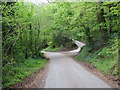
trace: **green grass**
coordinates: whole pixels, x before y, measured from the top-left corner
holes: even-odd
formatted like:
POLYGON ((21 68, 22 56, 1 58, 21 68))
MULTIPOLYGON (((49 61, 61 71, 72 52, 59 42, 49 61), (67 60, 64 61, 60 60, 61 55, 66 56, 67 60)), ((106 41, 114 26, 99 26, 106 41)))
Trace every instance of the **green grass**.
POLYGON ((15 83, 23 80, 24 77, 25 79, 25 77, 30 75, 34 72, 45 66, 45 65, 47 61, 48 60, 42 59, 31 59, 33 58, 25 60, 25 62, 23 63, 17 64, 13 66, 12 65, 10 66, 4 66, 3 69, 3 78, 2 76, 3 80, 3 87, 8 87, 15 84, 15 83))
POLYGON ((81 60, 85 62, 88 62, 91 63, 92 65, 95 66, 98 70, 107 75, 114 75, 114 76, 118 76, 118 69, 117 69, 118 66, 117 66, 117 60, 115 61, 115 59, 114 58, 108 58, 109 59, 105 58, 104 60, 100 60, 100 59, 92 59, 92 58, 91 59, 83 60, 83 59, 81 59, 80 57, 79 58, 77 57, 78 60, 81 60), (116 65, 116 66, 115 66, 116 65), (115 66, 115 67, 114 66, 115 66))
POLYGON ((88 62, 95 66, 98 70, 105 74, 110 74, 108 75, 112 74, 110 75, 116 75, 117 73, 115 69, 113 68, 116 62, 113 60, 113 58, 109 59, 107 59, 101 60, 97 59, 93 60, 87 60, 84 62, 88 62), (112 70, 113 69, 115 70, 112 70))
POLYGON ((44 51, 49 51, 54 52, 59 50, 63 48, 62 45, 61 47, 52 48, 50 47, 46 47, 48 48, 41 50, 44 51))
POLYGON ((88 50, 88 47, 84 47, 80 53, 75 57, 77 60, 81 60, 85 62, 89 62, 90 63, 98 69, 98 70, 107 75, 113 75, 118 77, 119 76, 118 73, 119 75, 118 70, 118 56, 117 49, 112 50, 111 47, 107 47, 103 48, 100 50, 93 53, 90 53, 86 50, 88 50))

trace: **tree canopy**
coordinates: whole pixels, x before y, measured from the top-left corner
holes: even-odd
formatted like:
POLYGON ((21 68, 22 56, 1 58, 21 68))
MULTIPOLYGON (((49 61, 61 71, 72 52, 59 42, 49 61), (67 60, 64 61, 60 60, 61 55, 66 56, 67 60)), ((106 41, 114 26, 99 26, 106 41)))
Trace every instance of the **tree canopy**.
POLYGON ((112 53, 116 53, 117 57, 118 42, 119 29, 120 11, 120 3, 118 2, 53 2, 46 4, 40 5, 36 5, 32 3, 16 2, 2 2, 2 32, 3 40, 2 44, 3 46, 2 50, 3 56, 2 55, 3 63, 3 67, 6 66, 14 67, 18 63, 22 63, 26 60, 31 57, 37 59, 35 58, 44 57, 41 53, 42 50, 48 47, 54 48, 63 46, 62 47, 66 48, 68 47, 72 47, 73 43, 71 39, 74 38, 72 39, 78 40, 85 43, 88 48, 89 46, 88 52, 93 52, 101 50, 105 47, 111 46, 113 50, 110 52, 107 48, 102 51, 103 53, 104 51, 106 55, 112 53), (106 53, 105 50, 109 52, 111 53, 106 53))

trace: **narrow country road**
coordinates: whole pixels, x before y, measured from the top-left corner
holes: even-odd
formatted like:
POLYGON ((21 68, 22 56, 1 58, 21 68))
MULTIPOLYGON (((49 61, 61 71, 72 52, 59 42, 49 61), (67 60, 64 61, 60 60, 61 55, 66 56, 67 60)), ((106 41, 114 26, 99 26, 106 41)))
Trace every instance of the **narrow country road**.
POLYGON ((88 71, 87 71, 81 66, 71 58, 67 56, 60 53, 46 52, 47 55, 50 59, 50 63, 48 69, 47 75, 45 80, 45 84, 44 88, 110 88, 110 86, 106 84, 106 83, 96 76, 88 71))
MULTIPOLYGON (((50 63, 48 67, 48 72, 46 74, 45 83, 44 88, 111 88, 108 84, 98 77, 92 73, 83 68, 83 67, 72 59, 72 58, 65 54, 56 52, 51 52, 43 51, 50 60, 50 63)), ((77 41, 76 43, 76 41, 74 42, 78 45, 78 49, 71 51, 68 52, 68 54, 74 53, 78 53, 80 51, 81 47, 85 45, 85 44, 82 43, 77 41)))

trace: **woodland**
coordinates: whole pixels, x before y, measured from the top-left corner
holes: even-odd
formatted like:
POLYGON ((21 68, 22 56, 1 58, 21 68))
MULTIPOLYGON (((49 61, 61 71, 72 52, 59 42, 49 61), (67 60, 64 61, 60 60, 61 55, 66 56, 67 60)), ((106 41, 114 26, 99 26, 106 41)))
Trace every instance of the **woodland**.
POLYGON ((91 63, 99 70, 103 73, 108 75, 112 75, 116 77, 120 77, 120 71, 119 51, 118 47, 120 34, 119 30, 120 30, 119 22, 120 18, 120 2, 50 2, 46 4, 40 4, 38 5, 33 3, 27 2, 29 3, 21 2, 2 2, 2 44, 2 74, 3 82, 2 80, 3 87, 8 87, 22 80, 26 76, 30 75, 33 72, 41 68, 45 65, 47 61, 41 51, 45 50, 48 51, 68 50, 75 47, 74 42, 71 40, 74 39, 80 41, 86 44, 75 58, 82 61, 91 63))

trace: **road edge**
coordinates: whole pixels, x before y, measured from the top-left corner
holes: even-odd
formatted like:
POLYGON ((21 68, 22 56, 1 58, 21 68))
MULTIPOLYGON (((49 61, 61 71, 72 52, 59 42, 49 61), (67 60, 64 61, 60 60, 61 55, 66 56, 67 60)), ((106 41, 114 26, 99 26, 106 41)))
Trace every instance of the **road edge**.
POLYGON ((101 72, 97 68, 94 68, 95 66, 92 65, 91 63, 85 62, 81 60, 77 60, 74 56, 70 56, 76 62, 81 65, 85 69, 91 73, 92 73, 97 76, 99 78, 106 82, 107 84, 110 85, 111 87, 113 87, 113 88, 120 88, 120 86, 116 85, 117 83, 113 82, 111 79, 108 79, 108 77, 106 75, 101 72), (89 66, 87 64, 89 64, 89 66), (94 68, 94 69, 93 68, 94 68))

